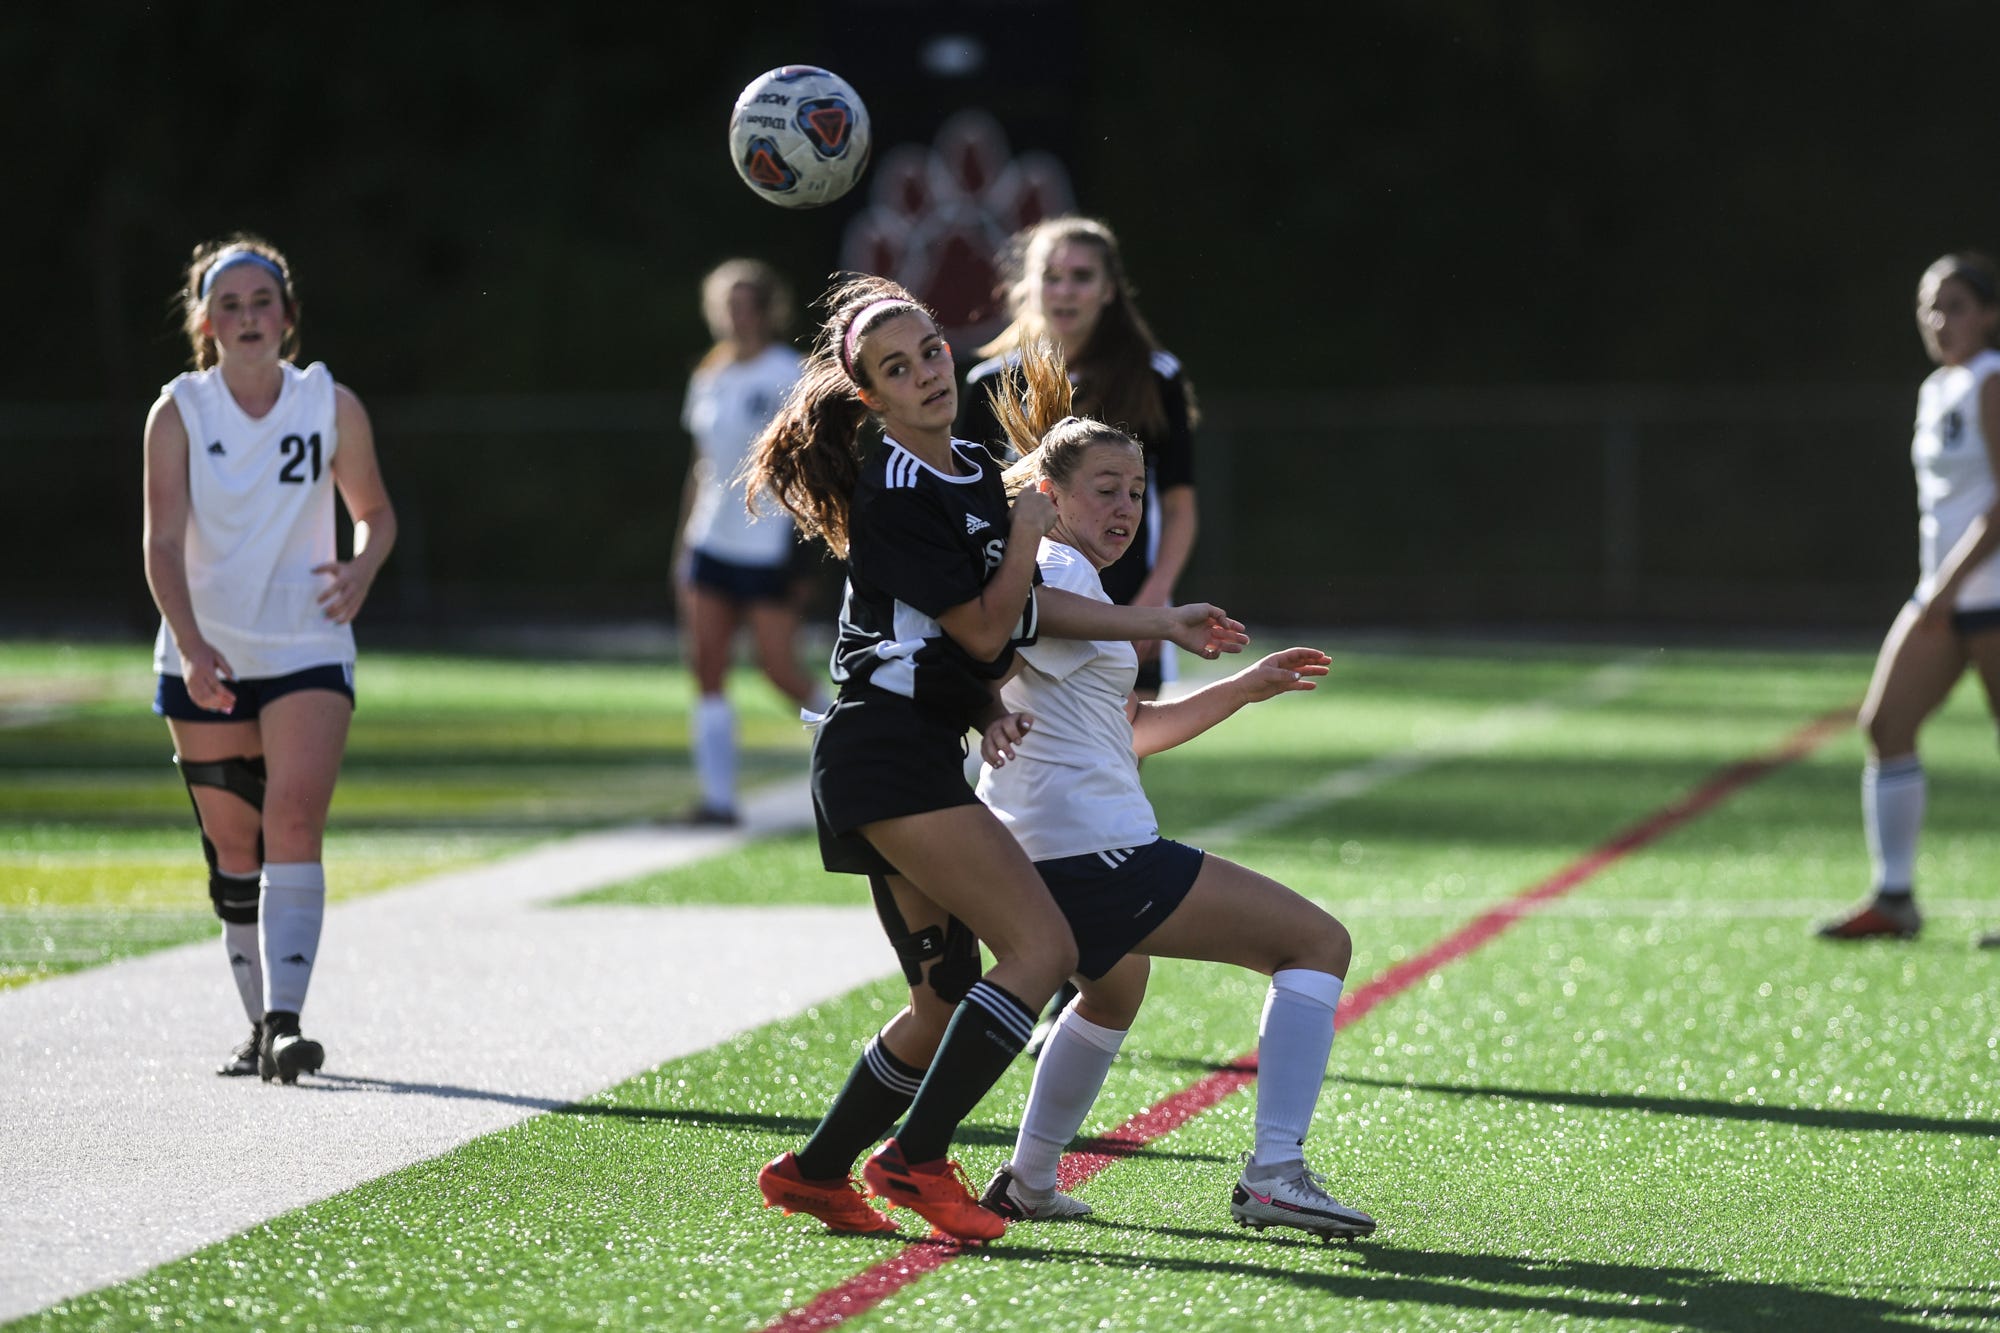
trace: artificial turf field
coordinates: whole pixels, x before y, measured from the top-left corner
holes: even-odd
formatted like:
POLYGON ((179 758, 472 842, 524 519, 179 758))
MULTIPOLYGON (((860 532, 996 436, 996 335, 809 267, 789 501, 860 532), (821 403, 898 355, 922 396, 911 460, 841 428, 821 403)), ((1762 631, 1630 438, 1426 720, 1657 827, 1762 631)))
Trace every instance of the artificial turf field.
MULTIPOLYGON (((1857 816, 1858 738, 1845 729, 1617 857, 1489 940, 1382 999, 1338 1038, 1309 1151, 1338 1196, 1379 1217, 1375 1238, 1346 1247, 1232 1226, 1226 1196, 1250 1134, 1251 1096, 1240 1092, 1088 1180, 1092 1220, 1024 1227, 900 1286, 843 1327, 965 1329, 1982 1327, 2000 1317, 2000 958, 1971 943, 2000 920, 1989 871, 2000 857, 2000 770, 1983 704, 1969 683, 1925 735, 1932 796, 1919 879, 1929 923, 1913 945, 1828 946, 1809 937, 1812 920, 1857 898, 1867 875, 1857 816)), ((885 980, 154 1270, 18 1322, 20 1327, 763 1328, 903 1250, 761 1209, 750 1175, 809 1131, 866 1037, 900 1001, 885 980)), ((1447 644, 1342 648, 1334 671, 1318 694, 1273 700, 1145 769, 1165 829, 1271 874, 1330 907, 1355 933, 1354 992, 1567 868, 1859 696, 1866 655, 1447 644)), ((684 699, 676 673, 638 665, 371 657, 327 855, 347 893, 685 803, 684 699)), ((0 954, 22 985, 45 972, 211 932, 159 723, 143 711, 143 654, 26 647, 0 656, 12 726, 0 736, 0 954)), ((1149 1001, 1086 1131, 1101 1134, 1253 1050, 1263 980, 1201 964, 1160 962, 1149 1001)), ((809 840, 793 836, 709 864, 587 894, 575 902, 852 902, 856 885, 820 872, 809 840)), ((1004 1157, 1029 1074, 1021 1065, 980 1106, 958 1153, 977 1186, 1004 1157)), ((796 773, 804 742, 767 690, 742 684, 751 773, 796 773)))

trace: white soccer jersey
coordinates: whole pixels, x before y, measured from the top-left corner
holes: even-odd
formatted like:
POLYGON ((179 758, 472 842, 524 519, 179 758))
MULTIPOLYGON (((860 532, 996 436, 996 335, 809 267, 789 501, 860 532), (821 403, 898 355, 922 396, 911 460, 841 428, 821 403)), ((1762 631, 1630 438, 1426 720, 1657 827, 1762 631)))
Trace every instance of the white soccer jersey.
MULTIPOLYGON (((311 570, 336 558, 333 464, 338 445, 333 377, 321 362, 302 370, 284 363, 282 388, 272 411, 255 420, 242 411, 216 368, 180 375, 163 388, 180 413, 189 441, 190 511, 186 534, 186 572, 195 618, 203 636, 223 655, 240 679, 270 678, 325 664, 353 664, 356 652, 351 627, 328 620, 316 599, 331 579, 311 570)), ((175 676, 183 671, 178 649, 163 619, 155 647, 155 671, 175 676)))
MULTIPOLYGON (((982 766, 977 792, 1035 861, 1147 844, 1158 837, 1158 821, 1141 784, 1125 702, 1137 675, 1137 652, 1130 642, 1044 638, 1018 650, 1025 665, 1001 690, 1007 708, 1032 714, 1036 722, 1010 762, 998 769, 982 766)), ((1037 557, 1046 585, 1109 604, 1096 570, 1075 548, 1044 538, 1037 557)))
MULTIPOLYGON (((2000 351, 1984 350, 1963 366, 1937 368, 1921 385, 1912 450, 1919 502, 1920 579, 1915 596, 1926 601, 1935 588, 1939 567, 1974 520, 1994 506, 1996 490, 1979 403, 1981 385, 2000 368, 2000 351)), ((1963 580, 1956 602, 1957 610, 2000 608, 2000 554, 1984 561, 1963 580)))
POLYGON ((745 509, 745 483, 738 474, 754 443, 800 375, 801 355, 789 346, 773 345, 748 362, 731 362, 697 371, 691 378, 682 414, 683 425, 694 438, 698 459, 697 490, 684 535, 687 548, 731 563, 764 566, 783 565, 789 560, 794 540, 793 524, 786 513, 767 498, 755 519, 745 509))

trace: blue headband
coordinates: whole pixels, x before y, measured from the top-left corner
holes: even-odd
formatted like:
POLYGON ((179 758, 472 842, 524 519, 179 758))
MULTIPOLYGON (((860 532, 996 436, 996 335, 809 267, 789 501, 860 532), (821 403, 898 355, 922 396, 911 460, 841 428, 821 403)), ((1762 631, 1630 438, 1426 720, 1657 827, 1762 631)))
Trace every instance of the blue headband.
POLYGON ((225 270, 243 263, 251 263, 263 268, 278 281, 281 292, 286 288, 285 276, 279 265, 257 252, 245 249, 227 250, 215 260, 205 272, 200 280, 199 295, 205 299, 217 277, 225 270))

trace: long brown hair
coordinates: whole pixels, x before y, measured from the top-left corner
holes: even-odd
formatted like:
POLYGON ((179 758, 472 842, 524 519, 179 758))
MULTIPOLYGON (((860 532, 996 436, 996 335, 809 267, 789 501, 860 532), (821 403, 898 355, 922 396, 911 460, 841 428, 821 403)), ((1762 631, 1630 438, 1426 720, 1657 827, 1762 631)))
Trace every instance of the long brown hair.
POLYGON ((183 327, 192 348, 191 362, 196 370, 204 370, 218 364, 219 356, 214 340, 203 331, 207 310, 207 298, 202 291, 203 280, 219 257, 231 251, 249 252, 276 266, 280 273, 280 294, 288 325, 280 345, 280 356, 287 361, 295 360, 299 344, 298 328, 300 305, 288 261, 276 247, 256 234, 240 231, 228 237, 199 243, 194 249, 175 300, 182 312, 183 327))
POLYGON ((1139 444, 1123 432, 1091 418, 1074 415, 1072 386, 1061 353, 1052 342, 1040 341, 1022 348, 1019 360, 988 389, 995 416, 1020 457, 1002 473, 1008 495, 1014 497, 1043 477, 1067 486, 1088 449, 1100 444, 1116 444, 1140 453, 1139 444))
POLYGON ((860 350, 869 331, 894 317, 916 311, 936 320, 934 314, 898 283, 871 275, 850 275, 813 303, 827 312, 795 386, 754 445, 745 472, 747 506, 758 513, 759 497, 768 495, 792 515, 804 535, 820 537, 842 559, 848 552, 850 499, 859 476, 862 429, 873 415, 858 396, 858 389, 871 387, 861 366, 860 350))
MULTIPOLYGON (((1076 401, 1095 417, 1130 428, 1143 439, 1160 437, 1169 425, 1151 361, 1160 344, 1137 306, 1136 291, 1127 273, 1117 239, 1107 224, 1095 218, 1067 215, 1047 219, 1013 235, 1001 259, 1010 324, 978 351, 981 356, 1001 355, 1049 335, 1039 304, 1040 287, 1052 253, 1071 241, 1090 245, 1099 253, 1113 292, 1085 346, 1074 354, 1069 364, 1076 377, 1076 401)), ((1197 416, 1191 385, 1186 385, 1190 424, 1197 416)))

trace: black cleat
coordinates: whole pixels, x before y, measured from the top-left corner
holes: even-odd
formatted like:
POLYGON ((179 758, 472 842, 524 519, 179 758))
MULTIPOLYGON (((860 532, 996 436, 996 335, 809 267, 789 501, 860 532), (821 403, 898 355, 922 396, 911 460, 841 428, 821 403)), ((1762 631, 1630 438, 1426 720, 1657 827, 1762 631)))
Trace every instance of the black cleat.
POLYGON ((287 1085, 295 1084, 300 1074, 316 1072, 322 1067, 324 1055, 322 1044, 303 1037, 296 1027, 277 1028, 267 1022, 260 1047, 258 1072, 262 1081, 269 1082, 276 1079, 287 1085))
POLYGON ((248 1038, 236 1047, 215 1072, 221 1076, 235 1077, 252 1075, 259 1073, 262 1030, 262 1023, 252 1023, 248 1038))

